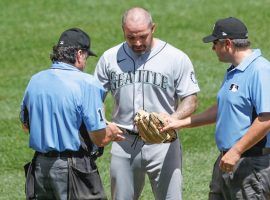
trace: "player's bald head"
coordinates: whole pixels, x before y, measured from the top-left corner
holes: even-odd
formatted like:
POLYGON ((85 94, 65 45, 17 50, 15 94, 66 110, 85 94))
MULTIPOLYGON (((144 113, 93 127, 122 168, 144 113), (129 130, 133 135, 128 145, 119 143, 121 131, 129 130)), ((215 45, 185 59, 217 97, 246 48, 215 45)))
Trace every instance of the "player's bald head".
POLYGON ((122 26, 123 28, 128 25, 135 25, 135 26, 139 24, 147 24, 150 28, 153 24, 151 14, 146 9, 139 7, 135 7, 131 8, 125 12, 122 18, 122 26))

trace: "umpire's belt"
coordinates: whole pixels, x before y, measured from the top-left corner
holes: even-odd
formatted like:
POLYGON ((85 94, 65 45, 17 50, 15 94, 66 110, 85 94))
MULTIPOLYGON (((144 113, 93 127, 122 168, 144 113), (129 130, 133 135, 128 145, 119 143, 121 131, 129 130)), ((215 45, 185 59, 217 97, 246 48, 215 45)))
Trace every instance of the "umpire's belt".
POLYGON ((124 129, 127 134, 134 135, 138 136, 139 134, 136 132, 126 129, 124 129))
POLYGON ((83 153, 79 151, 73 151, 67 150, 65 151, 60 152, 56 151, 50 151, 46 153, 38 152, 36 150, 36 155, 39 155, 47 157, 78 157, 83 156, 83 153))
MULTIPOLYGON (((244 152, 241 156, 242 157, 252 157, 261 156, 265 155, 270 154, 270 148, 264 148, 252 147, 252 148, 244 152)), ((226 154, 229 151, 221 151, 221 154, 222 156, 226 154)))

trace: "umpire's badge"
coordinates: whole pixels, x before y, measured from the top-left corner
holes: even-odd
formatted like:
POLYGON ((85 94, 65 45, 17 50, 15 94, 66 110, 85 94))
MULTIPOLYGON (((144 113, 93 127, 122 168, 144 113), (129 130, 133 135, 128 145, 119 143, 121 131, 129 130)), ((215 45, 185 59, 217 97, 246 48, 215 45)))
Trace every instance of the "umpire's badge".
POLYGON ((237 92, 239 87, 239 86, 235 84, 231 84, 229 91, 230 90, 233 92, 237 92))
POLYGON ((193 83, 196 84, 198 83, 196 78, 195 75, 194 71, 193 70, 190 74, 190 77, 193 83))

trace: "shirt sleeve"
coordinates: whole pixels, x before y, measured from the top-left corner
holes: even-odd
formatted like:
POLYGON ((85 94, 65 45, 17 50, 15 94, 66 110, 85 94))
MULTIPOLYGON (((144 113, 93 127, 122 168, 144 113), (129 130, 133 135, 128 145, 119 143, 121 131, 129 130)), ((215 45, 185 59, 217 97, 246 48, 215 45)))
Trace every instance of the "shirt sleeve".
POLYGON ((252 101, 257 113, 258 114, 266 112, 270 112, 270 92, 266 90, 268 90, 268 86, 270 82, 269 80, 270 74, 270 65, 262 65, 264 66, 260 66, 259 69, 255 70, 253 77, 253 81, 251 81, 251 92, 250 90, 252 101))
POLYGON ((196 78, 194 69, 192 63, 189 58, 186 54, 183 54, 183 58, 181 59, 177 59, 175 69, 174 75, 175 73, 175 86, 177 95, 182 99, 183 98, 189 95, 196 93, 200 91, 197 80, 196 78))
POLYGON ((103 105, 103 100, 105 92, 103 88, 95 85, 88 85, 87 90, 85 91, 83 103, 83 120, 88 131, 93 131, 105 128, 106 127, 105 120, 103 105))
POLYGON ((100 82, 106 91, 110 91, 111 88, 110 87, 109 79, 108 74, 109 74, 107 70, 108 70, 107 62, 106 62, 104 54, 103 54, 99 60, 96 66, 94 74, 95 78, 100 82))

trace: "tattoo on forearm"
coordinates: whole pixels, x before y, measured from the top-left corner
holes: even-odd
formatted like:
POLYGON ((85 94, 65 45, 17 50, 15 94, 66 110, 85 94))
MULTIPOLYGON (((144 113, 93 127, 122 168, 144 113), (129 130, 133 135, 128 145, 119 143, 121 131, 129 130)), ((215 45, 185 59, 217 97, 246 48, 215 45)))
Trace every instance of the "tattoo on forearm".
POLYGON ((185 98, 180 102, 179 103, 176 112, 172 114, 172 117, 179 118, 177 119, 182 119, 187 117, 189 116, 196 110, 197 106, 197 97, 196 95, 192 95, 185 98))

